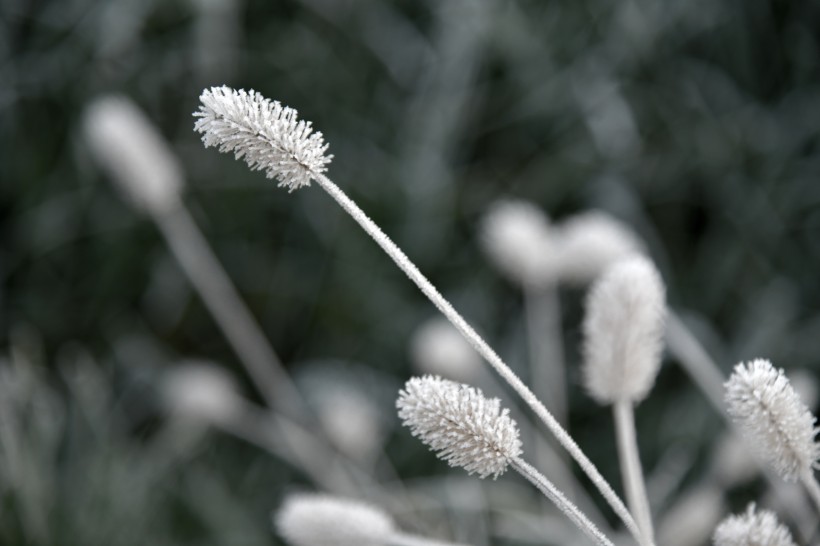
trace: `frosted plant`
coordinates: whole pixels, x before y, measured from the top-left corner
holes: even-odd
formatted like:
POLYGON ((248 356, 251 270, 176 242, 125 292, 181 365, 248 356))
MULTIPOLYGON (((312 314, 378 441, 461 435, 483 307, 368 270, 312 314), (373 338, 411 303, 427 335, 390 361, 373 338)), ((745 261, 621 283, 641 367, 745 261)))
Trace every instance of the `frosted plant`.
POLYGON ((214 365, 190 362, 178 365, 166 372, 163 379, 161 393, 164 406, 173 414, 197 421, 222 423, 232 418, 239 411, 241 403, 233 378, 223 369, 214 365))
POLYGON ((616 428, 620 462, 629 504, 646 539, 651 541, 653 536, 652 519, 637 447, 633 406, 646 396, 653 385, 661 363, 665 313, 665 288, 659 274, 652 263, 642 256, 635 256, 618 262, 606 269, 591 288, 586 304, 586 313, 583 326, 584 338, 584 359, 583 376, 586 389, 601 404, 612 404, 616 428))
POLYGON ((463 467, 469 474, 476 473, 481 479, 491 476, 495 479, 511 466, 534 485, 568 517, 577 527, 598 544, 605 545, 612 544, 582 512, 563 495, 549 480, 521 458, 521 443, 517 424, 510 417, 507 409, 501 409, 499 398, 487 399, 480 390, 435 376, 412 377, 400 392, 396 403, 399 416, 412 433, 452 466, 463 467))
POLYGON ((106 170, 120 189, 134 205, 146 212, 159 214, 178 205, 183 184, 182 170, 167 144, 154 126, 131 100, 125 97, 113 95, 98 98, 87 107, 84 113, 84 130, 87 141, 96 159, 106 170))
POLYGON ((634 536, 640 541, 640 533, 631 515, 621 500, 589 459, 532 392, 437 290, 388 236, 335 184, 323 173, 331 157, 323 155, 326 148, 321 138, 307 137, 307 126, 295 121, 295 111, 289 109, 286 116, 280 104, 262 98, 256 93, 239 92, 223 87, 204 91, 201 97, 203 105, 195 115, 200 118, 195 125, 195 130, 202 132, 205 146, 218 146, 222 152, 232 151, 237 158, 245 157, 252 168, 265 169, 269 177, 274 177, 291 190, 304 186, 314 180, 360 225, 459 331, 500 376, 511 386, 544 423, 577 462, 634 536), (240 117, 240 113, 247 113, 251 123, 240 117), (301 152, 306 157, 312 161, 300 160, 301 152))
POLYGON ((532 204, 524 201, 506 200, 495 203, 482 220, 480 240, 485 251, 498 269, 513 281, 523 286, 535 286, 550 282, 553 275, 553 264, 555 260, 553 254, 549 220, 541 210, 532 204))
POLYGON ((817 467, 820 456, 820 446, 815 438, 818 431, 815 418, 799 398, 789 382, 782 369, 775 369, 769 360, 758 359, 745 364, 739 363, 725 385, 725 395, 728 412, 761 457, 770 464, 783 479, 790 482, 800 481, 805 485, 820 510, 820 489, 813 475, 813 469, 817 467))
POLYGON ((236 90, 223 86, 204 90, 200 98, 202 105, 195 115, 198 119, 194 128, 203 135, 203 141, 206 147, 215 146, 222 152, 234 152, 236 159, 243 158, 253 170, 265 170, 267 178, 275 178, 290 191, 310 185, 310 180, 324 173, 333 156, 325 154, 329 145, 324 143, 322 132, 313 132, 312 123, 297 119, 297 111, 263 97, 254 91, 236 90))
POLYGON ((321 494, 295 494, 289 496, 274 517, 274 522, 278 532, 291 546, 407 546, 458 546, 451 543, 442 542, 404 533, 398 530, 392 518, 377 507, 362 502, 321 494))
POLYGON ((480 363, 480 357, 458 331, 447 320, 437 318, 428 321, 418 328, 412 337, 410 350, 412 362, 419 371, 424 373, 441 375, 453 380, 466 381, 474 377, 480 363))
POLYGON ((556 268, 563 282, 583 285, 592 281, 610 265, 623 258, 643 251, 643 244, 629 228, 617 219, 601 211, 591 211, 582 213, 568 218, 554 228, 553 235, 557 261, 556 268))
POLYGON ((757 511, 753 503, 747 507, 747 511, 741 515, 732 515, 725 519, 716 529, 713 536, 713 542, 715 546, 796 546, 789 531, 784 525, 780 524, 775 514, 766 510, 757 511))
POLYGON ((666 311, 664 285, 655 267, 648 259, 637 256, 613 264, 593 285, 587 298, 585 319, 583 324, 584 342, 584 384, 591 395, 603 405, 625 400, 638 403, 646 396, 653 385, 659 368, 663 346, 664 322, 666 311))

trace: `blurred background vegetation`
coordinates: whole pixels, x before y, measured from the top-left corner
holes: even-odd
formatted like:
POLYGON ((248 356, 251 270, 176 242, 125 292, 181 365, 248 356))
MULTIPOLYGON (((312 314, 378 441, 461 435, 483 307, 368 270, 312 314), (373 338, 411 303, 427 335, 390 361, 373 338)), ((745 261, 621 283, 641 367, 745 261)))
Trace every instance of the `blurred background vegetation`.
MULTIPOLYGON (((668 286, 668 296, 727 374, 737 361, 763 355, 788 370, 820 371, 820 3, 771 0, 496 1, 492 0, 187 0, 4 0, 0 1, 0 345, 8 386, 5 404, 17 404, 26 456, 0 469, 0 544, 278 544, 268 516, 286 492, 310 483, 299 471, 255 447, 221 434, 208 435, 183 456, 168 458, 152 448, 165 419, 158 406, 157 381, 164 371, 183 359, 207 359, 237 373, 247 397, 256 397, 235 356, 150 221, 127 204, 93 161, 80 129, 84 110, 93 98, 113 92, 133 98, 167 138, 186 170, 186 203, 286 366, 301 383, 309 383, 317 362, 338 361, 372 384, 386 421, 395 426, 393 396, 412 372, 407 348, 414 330, 435 313, 431 305, 344 213, 315 187, 288 194, 234 158, 204 149, 191 126, 202 88, 222 84, 256 90, 295 108, 325 134, 335 157, 329 172, 514 367, 523 371, 526 358, 521 293, 490 268, 476 237, 481 216, 495 200, 509 196, 533 201, 555 220, 595 207, 621 219, 644 239, 668 286)), ((636 412, 644 465, 649 473, 682 452, 690 463, 678 489, 703 466, 723 425, 680 369, 668 359, 652 394, 636 412)), ((570 372, 570 429, 604 473, 618 483, 609 413, 581 392, 577 367, 583 292, 567 288, 560 293, 570 372)), ((390 459, 407 482, 449 471, 402 428, 391 429, 385 442, 390 459)), ((440 513, 428 520, 430 532, 470 541, 469 526, 442 527, 440 513)), ((743 507, 750 496, 738 495, 731 508, 743 507)))

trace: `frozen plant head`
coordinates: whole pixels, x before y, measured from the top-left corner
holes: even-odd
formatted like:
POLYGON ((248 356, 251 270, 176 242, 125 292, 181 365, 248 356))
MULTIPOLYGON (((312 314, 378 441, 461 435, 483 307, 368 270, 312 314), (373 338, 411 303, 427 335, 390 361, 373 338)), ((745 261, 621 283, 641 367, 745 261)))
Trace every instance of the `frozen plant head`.
POLYGON ((785 481, 797 481, 816 467, 820 452, 820 447, 815 439, 818 430, 815 426, 816 419, 802 402, 790 384, 782 369, 775 369, 769 360, 758 359, 745 364, 739 363, 725 385, 725 397, 729 414, 762 458, 769 462, 785 481))
POLYGON ((140 109, 129 98, 113 95, 96 98, 85 110, 83 122, 84 134, 95 159, 106 171, 126 197, 137 207, 146 212, 157 214, 178 205, 183 182, 182 171, 168 144, 140 109))
POLYGON ((290 546, 384 546, 395 532, 394 523, 389 516, 377 508, 361 502, 319 494, 295 494, 289 496, 274 517, 275 528, 290 546))
POLYGON ((479 355, 449 321, 437 318, 425 322, 414 334, 410 346, 411 358, 416 368, 423 373, 440 375, 452 380, 463 381, 468 381, 480 370, 482 365, 479 355))
POLYGON ((586 388, 591 395, 602 404, 624 401, 640 402, 646 396, 654 383, 661 361, 666 310, 664 285, 654 265, 645 257, 635 256, 611 265, 591 288, 586 303, 586 311, 583 327, 584 340, 583 353, 584 358, 583 377, 586 388))
POLYGON ((233 378, 224 369, 211 364, 199 362, 189 362, 179 364, 164 374, 161 393, 164 406, 174 415, 197 421, 208 423, 220 423, 234 415, 238 410, 241 403, 233 378))
POLYGON ((754 503, 751 503, 744 514, 730 516, 720 523, 713 535, 714 546, 796 546, 788 529, 778 521, 774 513, 766 510, 756 511, 754 503))
POLYGON ((499 398, 487 399, 480 390, 434 376, 412 377, 400 392, 397 401, 398 415, 413 434, 451 465, 465 468, 469 474, 476 473, 483 478, 491 475, 495 478, 504 473, 510 463, 521 454, 521 443, 516 423, 509 416, 509 410, 501 409, 499 398))
POLYGON ((481 227, 481 242, 486 253, 500 271, 512 280, 523 285, 538 285, 551 281, 552 271, 551 261, 555 259, 552 252, 551 237, 548 218, 541 210, 529 202, 512 200, 496 202, 483 219, 481 227))
POLYGON ((237 159, 243 158, 252 170, 265 170, 267 178, 277 178, 280 187, 287 187, 290 191, 310 185, 310 181, 325 172, 333 156, 326 154, 328 147, 324 140, 321 132, 313 132, 312 123, 297 119, 297 111, 266 98, 254 91, 235 90, 226 86, 205 89, 200 97, 201 107, 194 115, 197 119, 194 129, 202 134, 202 140, 206 147, 217 146, 220 152, 233 152, 237 159))
POLYGON ((643 248, 641 242, 628 227, 615 218, 601 211, 589 211, 570 217, 557 226, 554 231, 554 235, 559 274, 562 281, 567 283, 584 285, 593 281, 610 265, 631 255, 642 253, 643 248))

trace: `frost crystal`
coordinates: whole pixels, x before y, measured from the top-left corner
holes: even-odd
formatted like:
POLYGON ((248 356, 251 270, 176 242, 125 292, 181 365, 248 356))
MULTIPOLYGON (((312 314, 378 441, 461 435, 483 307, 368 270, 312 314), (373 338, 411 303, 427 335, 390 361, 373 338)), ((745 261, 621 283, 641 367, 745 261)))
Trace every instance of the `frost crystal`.
POLYGON ((766 510, 755 512, 755 505, 751 504, 744 515, 734 515, 727 518, 717 527, 713 536, 714 546, 796 546, 788 529, 779 523, 774 513, 766 510))
POLYGON ((521 443, 516 423, 509 417, 507 409, 501 409, 499 398, 487 399, 480 390, 434 376, 424 376, 410 379, 400 393, 397 403, 398 413, 404 425, 409 427, 412 433, 452 466, 461 466, 471 474, 476 472, 482 479, 491 475, 495 478, 505 472, 509 463, 521 454, 521 443))
POLYGON ((595 399, 602 403, 629 400, 636 402, 642 400, 652 387, 660 365, 666 309, 665 302, 665 288, 659 274, 652 263, 644 257, 636 256, 616 263, 606 270, 593 286, 587 299, 586 312, 583 328, 585 341, 583 375, 586 388, 595 399))
POLYGON ((741 363, 736 366, 732 375, 725 385, 725 397, 729 413, 762 457, 769 462, 785 481, 798 481, 803 473, 810 473, 820 456, 820 447, 814 439, 818 430, 815 426, 816 419, 801 401, 781 369, 775 369, 768 360, 758 359, 745 364, 741 363))
POLYGON ((325 154, 329 145, 324 142, 322 132, 314 132, 311 122, 297 120, 297 111, 265 98, 255 91, 235 90, 226 86, 205 89, 200 97, 202 104, 194 116, 199 118, 195 124, 195 130, 203 134, 202 139, 206 147, 217 146, 220 152, 233 152, 237 159, 243 158, 253 170, 265 170, 267 178, 277 178, 280 186, 285 186, 291 191, 310 184, 310 180, 324 173, 333 156, 325 154))
POLYGON ((320 494, 297 494, 289 496, 274 518, 276 527, 280 535, 292 546, 382 546, 387 543, 396 530, 391 518, 379 509, 364 503, 320 494))

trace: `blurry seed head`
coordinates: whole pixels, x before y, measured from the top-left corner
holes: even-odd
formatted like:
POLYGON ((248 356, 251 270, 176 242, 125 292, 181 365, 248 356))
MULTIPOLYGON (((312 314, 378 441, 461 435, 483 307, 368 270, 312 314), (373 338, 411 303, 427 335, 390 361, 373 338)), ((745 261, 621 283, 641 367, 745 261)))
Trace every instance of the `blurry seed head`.
POLYGON ((721 522, 715 531, 713 537, 714 546, 796 546, 787 527, 781 524, 773 512, 765 510, 757 511, 755 505, 751 503, 744 514, 730 516, 721 522))
POLYGON ((815 426, 816 420, 791 386, 782 369, 775 369, 769 360, 757 359, 746 364, 739 363, 725 385, 725 398, 728 412, 758 454, 771 465, 785 481, 797 481, 806 473, 810 473, 820 459, 820 447, 815 438, 818 430, 815 426))
POLYGON ((643 245, 630 229, 620 221, 601 211, 589 211, 570 217, 556 227, 554 233, 558 275, 563 283, 584 285, 593 281, 610 265, 630 255, 642 253, 643 245))
POLYGON ((171 414, 188 419, 205 423, 222 422, 232 416, 239 410, 241 403, 233 378, 226 370, 213 364, 198 362, 180 363, 165 373, 161 391, 163 404, 171 414))
POLYGON ((635 256, 618 262, 608 268, 592 286, 586 301, 586 311, 583 326, 584 342, 583 349, 584 363, 582 371, 585 387, 596 400, 603 404, 626 400, 638 402, 644 399, 653 385, 661 363, 666 309, 664 284, 654 265, 645 257, 635 256))
POLYGON ((182 169, 167 143, 144 113, 129 99, 123 96, 110 95, 95 99, 84 111, 83 128, 86 139, 95 159, 118 186, 122 193, 137 207, 146 212, 157 214, 174 207, 178 204, 183 183, 182 169))
POLYGON ((412 434, 435 451, 437 456, 452 465, 465 468, 469 474, 476 473, 482 478, 492 475, 495 479, 505 472, 509 463, 521 454, 521 444, 517 425, 509 416, 509 410, 501 409, 499 398, 487 399, 480 390, 430 375, 411 378, 400 392, 396 403, 399 416, 412 434))
POLYGON ((384 424, 379 411, 363 393, 347 388, 342 388, 325 393, 318 407, 318 416, 331 440, 341 451, 357 460, 364 461, 372 460, 381 449, 385 435, 384 424))
POLYGON ((420 373, 435 374, 457 381, 470 381, 482 367, 479 355, 451 323, 445 319, 436 318, 426 321, 413 335, 410 347, 410 354, 413 364, 420 373))
POLYGON ((275 527, 282 538, 292 546, 385 546, 395 531, 394 523, 390 517, 376 507, 357 501, 319 494, 295 494, 289 496, 274 517, 275 527))
POLYGON ((265 170, 267 178, 277 178, 279 187, 287 187, 290 191, 310 185, 310 181, 325 172, 333 156, 326 154, 328 147, 324 140, 321 132, 314 132, 311 122, 298 119, 296 110, 282 105, 277 101, 271 101, 253 90, 235 90, 226 86, 205 89, 200 96, 201 106, 194 114, 197 119, 194 130, 202 134, 202 141, 206 147, 218 147, 220 152, 233 152, 236 159, 244 159, 252 170, 265 170))
POLYGON ((537 207, 529 202, 512 200, 495 202, 483 219, 480 230, 480 240, 485 252, 499 271, 513 281, 523 285, 538 285, 550 282, 553 274, 553 255, 548 217, 537 207))

